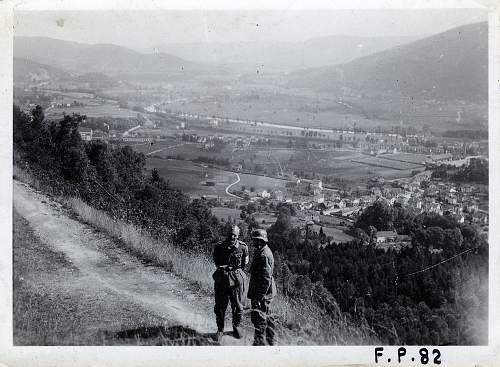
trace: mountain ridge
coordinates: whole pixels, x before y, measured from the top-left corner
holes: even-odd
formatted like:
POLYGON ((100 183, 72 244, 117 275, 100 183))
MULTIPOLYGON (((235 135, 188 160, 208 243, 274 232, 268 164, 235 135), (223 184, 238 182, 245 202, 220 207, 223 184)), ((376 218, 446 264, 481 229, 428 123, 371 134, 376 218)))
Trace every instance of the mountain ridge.
POLYGON ((162 53, 156 54, 143 54, 125 47, 111 44, 88 44, 42 37, 14 37, 14 57, 23 58, 42 64, 48 65, 68 71, 103 72, 112 75, 142 73, 146 71, 150 73, 178 73, 199 71, 205 68, 195 63, 187 61, 172 55, 162 53))
POLYGON ((402 44, 412 41, 416 37, 363 37, 343 35, 330 35, 294 42, 278 42, 274 41, 260 42, 229 42, 205 43, 201 42, 181 43, 168 43, 155 45, 153 49, 164 51, 195 62, 201 62, 205 60, 234 64, 246 63, 266 66, 277 70, 288 71, 308 67, 316 67, 337 64, 350 61, 356 58, 367 55, 402 44))
POLYGON ((406 97, 418 97, 430 99, 456 99, 486 101, 487 97, 488 54, 487 23, 481 22, 458 27, 414 42, 360 58, 344 64, 297 71, 292 74, 289 85, 295 87, 303 87, 321 91, 333 91, 343 94, 359 94, 373 96, 388 95, 406 97))

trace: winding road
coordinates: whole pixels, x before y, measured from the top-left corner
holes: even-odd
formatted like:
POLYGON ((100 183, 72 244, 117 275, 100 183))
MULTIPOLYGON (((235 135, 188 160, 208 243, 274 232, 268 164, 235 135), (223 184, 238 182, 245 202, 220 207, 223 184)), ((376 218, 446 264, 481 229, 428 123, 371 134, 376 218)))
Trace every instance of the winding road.
POLYGON ((237 180, 234 182, 228 185, 225 190, 226 194, 233 197, 240 199, 242 199, 242 198, 236 195, 229 192, 229 189, 233 186, 237 184, 241 181, 240 177, 238 173, 234 172, 237 177, 237 180))
POLYGON ((173 148, 185 145, 185 143, 181 143, 183 144, 172 145, 174 146, 169 146, 156 150, 150 152, 145 154, 145 156, 149 156, 156 153, 163 151, 170 148, 173 148))

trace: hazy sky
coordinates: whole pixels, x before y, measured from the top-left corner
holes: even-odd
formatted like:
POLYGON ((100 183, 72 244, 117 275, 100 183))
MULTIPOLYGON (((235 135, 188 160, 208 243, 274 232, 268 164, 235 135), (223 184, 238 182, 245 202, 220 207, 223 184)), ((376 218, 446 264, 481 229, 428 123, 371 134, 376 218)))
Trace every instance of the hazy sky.
POLYGON ((476 9, 390 10, 365 9, 361 10, 341 10, 219 11, 187 11, 171 10, 149 11, 48 11, 15 12, 15 36, 42 36, 88 43, 112 43, 139 49, 146 49, 155 45, 172 42, 299 41, 315 37, 339 34, 365 36, 424 36, 434 34, 464 24, 487 20, 487 12, 476 9))

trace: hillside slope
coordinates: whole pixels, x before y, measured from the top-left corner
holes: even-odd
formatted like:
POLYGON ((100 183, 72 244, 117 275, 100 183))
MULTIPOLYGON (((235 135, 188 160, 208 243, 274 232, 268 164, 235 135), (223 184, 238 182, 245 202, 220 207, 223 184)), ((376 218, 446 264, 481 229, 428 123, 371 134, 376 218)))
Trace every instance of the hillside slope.
POLYGON ((445 100, 452 100, 456 99, 468 101, 483 102, 487 100, 488 62, 488 40, 487 23, 477 23, 463 26, 417 41, 356 60, 342 65, 298 71, 291 76, 290 85, 335 93, 362 94, 373 96, 397 96, 445 100))
POLYGON ((349 62, 354 59, 410 42, 415 39, 408 37, 364 37, 340 35, 313 38, 298 42, 246 42, 208 43, 204 42, 188 43, 167 43, 154 46, 158 50, 172 54, 191 61, 202 62, 210 61, 220 63, 229 63, 249 65, 264 65, 266 70, 292 70, 302 68, 318 67, 349 62))
POLYGON ((87 72, 99 72, 114 75, 128 75, 159 74, 171 73, 176 74, 187 72, 201 72, 205 70, 205 66, 184 60, 175 56, 163 53, 153 54, 143 54, 124 47, 108 44, 87 44, 53 39, 42 37, 15 37, 14 42, 14 57, 22 58, 59 68, 64 70, 82 73, 87 72))
MULTIPOLYGON (((29 289, 37 295, 50 295, 44 301, 49 309, 27 310, 28 314, 14 320, 14 324, 26 326, 15 331, 14 337, 22 344, 39 344, 45 342, 49 344, 98 344, 107 343, 120 344, 135 343, 135 334, 142 338, 141 344, 154 344, 162 341, 141 334, 140 330, 147 326, 151 330, 178 330, 184 330, 187 336, 202 344, 212 344, 215 321, 210 300, 190 283, 161 268, 148 266, 119 246, 116 240, 73 218, 56 202, 25 184, 14 180, 15 235, 14 239, 15 257, 14 261, 15 287, 14 292, 29 289), (37 312, 47 313, 46 317, 54 323, 54 329, 40 330, 41 325, 31 325, 22 319, 37 312), (54 334, 65 328, 65 320, 79 326, 79 330, 64 330, 71 333, 71 338, 66 341, 54 334), (37 241, 36 255, 29 251, 31 241, 37 241), (26 233, 27 227, 32 231, 31 235, 26 233), (44 266, 38 266, 38 262, 44 262, 44 266), (35 335, 39 336, 38 340, 32 340, 35 335)), ((223 344, 248 343, 246 339, 239 341, 228 335, 224 337, 223 344)), ((187 340, 168 340, 169 335, 163 335, 166 339, 163 344, 181 344, 187 340)), ((17 304, 16 308, 21 309, 29 305, 17 304)))
POLYGON ((13 68, 13 73, 14 83, 28 83, 45 81, 49 80, 54 81, 65 80, 69 80, 72 78, 71 74, 61 69, 47 65, 38 63, 34 61, 26 59, 14 57, 13 68))

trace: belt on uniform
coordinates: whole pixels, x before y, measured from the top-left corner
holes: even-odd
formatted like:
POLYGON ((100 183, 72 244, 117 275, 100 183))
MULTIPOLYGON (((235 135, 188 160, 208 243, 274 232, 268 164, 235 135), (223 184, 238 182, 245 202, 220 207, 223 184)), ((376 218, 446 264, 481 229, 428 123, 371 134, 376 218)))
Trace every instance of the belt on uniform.
POLYGON ((217 269, 229 271, 241 269, 240 267, 233 267, 225 265, 223 266, 218 266, 217 269))

